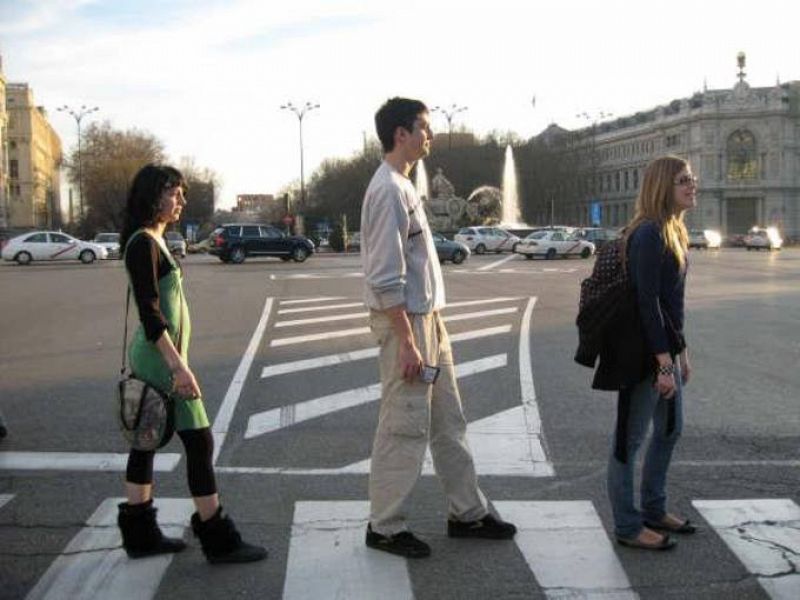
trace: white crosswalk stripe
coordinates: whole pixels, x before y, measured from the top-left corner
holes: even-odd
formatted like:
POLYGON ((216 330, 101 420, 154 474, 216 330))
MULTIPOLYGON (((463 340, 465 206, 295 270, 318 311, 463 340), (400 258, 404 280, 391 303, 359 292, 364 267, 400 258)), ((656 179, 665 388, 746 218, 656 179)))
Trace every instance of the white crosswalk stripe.
POLYGON ((548 598, 612 599, 619 600, 637 599, 638 595, 633 591, 592 503, 587 501, 501 501, 493 503, 503 519, 516 524, 518 531, 515 539, 538 583, 544 590, 548 598))
MULTIPOLYGON (((59 600, 63 599, 78 600, 102 599, 127 600, 149 600, 155 596, 162 578, 175 555, 168 554, 130 561, 121 546, 121 536, 116 526, 117 504, 125 498, 110 498, 105 500, 88 520, 87 525, 70 542, 59 557, 51 565, 28 595, 26 600, 59 600)), ((159 521, 165 536, 182 537, 193 510, 192 500, 160 498, 155 501, 159 511, 159 521)))
MULTIPOLYGON (((332 394, 255 414, 249 417, 245 440, 308 420, 374 401, 380 397, 380 383, 332 394)), ((463 363, 456 366, 456 377, 463 377, 503 367, 507 362, 507 355, 501 354, 463 363)))
POLYGON ((0 494, 0 508, 1 508, 6 504, 11 501, 14 497, 14 495, 12 494, 0 494))
POLYGON ((324 502, 296 502, 283 595, 284 600, 316 600, 320 598, 407 600, 414 598, 405 560, 366 548, 364 541, 369 507, 368 502, 358 501, 324 502))
POLYGON ((800 595, 800 507, 790 499, 743 499, 739 500, 694 500, 693 504, 744 565, 749 572, 758 576, 759 583, 773 600, 797 600, 800 595))
POLYGON ((319 297, 297 299, 281 300, 280 303, 281 306, 288 305, 307 304, 333 301, 343 300, 347 298, 338 296, 330 297, 319 296, 319 297))
MULTIPOLYGON (((128 453, 91 453, 55 452, 12 451, 0 452, 0 470, 51 470, 74 471, 125 471, 128 459, 128 453)), ((181 455, 176 453, 155 454, 154 472, 165 472, 172 471, 180 461, 181 455)))

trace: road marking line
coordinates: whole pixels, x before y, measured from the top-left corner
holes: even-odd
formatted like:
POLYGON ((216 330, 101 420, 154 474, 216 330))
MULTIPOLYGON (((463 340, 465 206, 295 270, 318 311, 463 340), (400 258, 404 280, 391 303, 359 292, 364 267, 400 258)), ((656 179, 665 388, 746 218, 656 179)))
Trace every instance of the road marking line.
POLYGON ((533 310, 537 301, 537 297, 530 297, 522 318, 519 347, 519 368, 521 388, 521 402, 525 410, 527 426, 531 433, 538 435, 542 434, 541 420, 536 399, 536 395, 531 361, 530 340, 530 330, 533 310))
POLYGON ((299 336, 285 338, 273 339, 270 343, 270 347, 277 347, 282 346, 322 340, 326 340, 359 335, 370 333, 370 327, 357 328, 299 336))
MULTIPOLYGON (((126 470, 129 453, 82 453, 60 452, 19 452, 0 452, 0 470, 47 470, 115 472, 126 470)), ((181 455, 176 453, 157 453, 155 457, 154 470, 158 472, 168 472, 174 470, 180 460, 181 455)))
POLYGON ((443 321, 448 322, 453 322, 462 320, 475 319, 499 315, 515 313, 518 312, 517 307, 512 307, 508 308, 496 309, 491 310, 457 314, 453 315, 447 315, 442 318, 443 321))
POLYGON ((281 306, 302 304, 323 302, 337 300, 345 300, 347 297, 316 297, 314 298, 295 299, 287 300, 281 300, 279 303, 281 306))
POLYGON ((695 500, 691 502, 743 564, 748 571, 757 576, 760 584, 772 600, 795 600, 800 593, 800 577, 797 558, 800 554, 800 507, 790 499, 741 499, 737 500, 695 500))
POLYGON ((587 599, 613 598, 617 600, 638 598, 631 585, 596 512, 590 501, 494 501, 494 505, 503 519, 515 523, 518 529, 515 540, 538 583, 544 590, 547 598, 576 598, 587 599))
MULTIPOLYGON (((376 347, 354 351, 283 363, 264 367, 261 374, 261 379, 279 375, 336 365, 340 365, 350 362, 377 357, 380 349, 376 347)), ((451 335, 450 339, 451 343, 481 338, 511 332, 511 325, 505 325, 460 333, 451 335)))
POLYGON ((476 300, 455 302, 446 304, 445 310, 452 308, 486 304, 490 304, 511 301, 517 301, 522 298, 517 297, 496 297, 496 298, 476 300))
POLYGON ((361 312, 357 313, 351 313, 309 318, 277 322, 274 326, 278 328, 303 325, 345 320, 360 319, 368 317, 369 313, 367 312, 361 312))
POLYGON ((6 504, 12 500, 15 496, 14 494, 0 494, 0 508, 1 508, 6 504))
MULTIPOLYGON (((104 500, 87 522, 85 527, 75 535, 58 558, 52 564, 28 595, 26 600, 56 600, 65 598, 86 600, 113 598, 117 600, 150 599, 156 595, 160 583, 173 558, 174 554, 163 554, 144 559, 130 560, 121 546, 121 536, 116 526, 117 506, 125 498, 109 498, 104 500)), ((157 498, 155 504, 159 510, 159 523, 165 535, 175 537, 182 537, 195 507, 190 499, 157 498)))
MULTIPOLYGON (((294 425, 298 423, 374 401, 380 398, 381 383, 353 389, 265 411, 250 416, 244 438, 248 439, 294 425)), ((500 354, 456 365, 456 377, 460 378, 479 373, 504 367, 507 363, 507 354, 500 354)))
POLYGON ((216 463, 224 443, 233 415, 254 358, 262 339, 273 303, 273 297, 267 297, 260 319, 230 384, 213 424, 212 431, 214 438, 214 444, 213 465, 216 463))
POLYGON ((322 306, 305 307, 284 309, 278 310, 276 314, 290 314, 304 312, 317 312, 332 309, 359 307, 365 306, 363 302, 353 302, 351 303, 345 303, 322 306))
POLYGON ((295 503, 293 521, 283 594, 284 600, 327 598, 380 598, 384 600, 408 600, 414 597, 405 560, 367 548, 363 542, 368 520, 369 503, 365 501, 306 501, 295 503))
MULTIPOLYGON (((298 336, 274 339, 270 343, 270 347, 276 347, 308 342, 346 337, 365 334, 370 332, 370 327, 356 328, 298 336)), ((506 308, 444 316, 443 321, 447 322, 481 318, 505 314, 510 314, 518 311, 517 307, 506 308)))
POLYGON ((490 270, 495 267, 503 264, 510 261, 519 255, 513 253, 508 256, 502 259, 481 267, 476 270, 481 271, 486 271, 490 270))
MULTIPOLYGON (((553 477, 555 472, 552 464, 547 459, 539 435, 531 434, 526 425, 524 407, 518 406, 468 424, 466 437, 473 456, 477 475, 537 477, 553 477)), ((367 459, 331 470, 339 474, 357 473, 366 474, 370 472, 371 459, 367 459)), ((424 461, 422 475, 435 475, 432 458, 428 449, 424 461)), ((323 474, 319 469, 307 474, 323 474)), ((285 474, 295 474, 293 471, 285 474)))

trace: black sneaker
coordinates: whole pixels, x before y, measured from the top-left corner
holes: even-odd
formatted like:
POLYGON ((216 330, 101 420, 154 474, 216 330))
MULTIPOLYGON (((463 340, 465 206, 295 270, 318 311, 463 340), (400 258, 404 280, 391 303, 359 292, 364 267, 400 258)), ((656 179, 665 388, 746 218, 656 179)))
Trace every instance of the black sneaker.
POLYGON ((478 538, 487 539, 504 540, 513 538, 516 533, 517 529, 513 524, 505 522, 495 517, 490 513, 478 520, 466 522, 459 521, 452 519, 448 519, 448 536, 460 538, 478 538))
POLYGON ((366 538, 366 545, 371 548, 402 556, 408 558, 422 558, 427 557, 432 553, 429 545, 413 535, 410 531, 402 531, 394 535, 388 536, 382 535, 372 531, 371 524, 369 524, 367 529, 366 538))

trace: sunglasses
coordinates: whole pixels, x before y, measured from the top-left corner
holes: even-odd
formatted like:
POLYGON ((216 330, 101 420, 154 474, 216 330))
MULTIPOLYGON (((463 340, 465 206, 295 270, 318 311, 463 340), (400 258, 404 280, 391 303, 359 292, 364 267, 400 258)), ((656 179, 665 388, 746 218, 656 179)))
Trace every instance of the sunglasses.
POLYGON ((675 185, 683 186, 692 185, 696 186, 698 182, 697 176, 692 175, 684 175, 674 181, 675 185))

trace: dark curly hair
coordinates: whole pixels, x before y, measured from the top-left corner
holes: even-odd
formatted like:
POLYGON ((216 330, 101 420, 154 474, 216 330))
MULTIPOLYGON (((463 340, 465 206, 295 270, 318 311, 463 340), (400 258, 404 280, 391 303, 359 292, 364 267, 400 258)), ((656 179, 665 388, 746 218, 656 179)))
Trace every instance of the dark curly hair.
POLYGON ((183 188, 184 194, 189 190, 186 181, 182 173, 173 167, 164 165, 149 164, 140 169, 134 178, 130 188, 124 213, 124 223, 120 241, 120 249, 124 252, 128 241, 135 231, 143 227, 153 225, 160 209, 160 201, 164 191, 177 187, 183 188))

